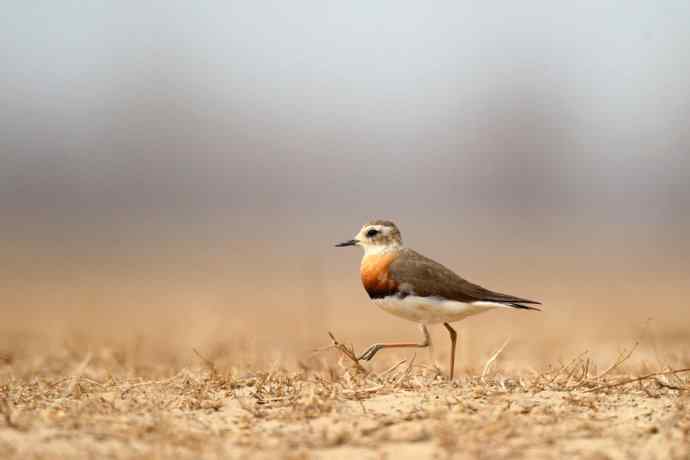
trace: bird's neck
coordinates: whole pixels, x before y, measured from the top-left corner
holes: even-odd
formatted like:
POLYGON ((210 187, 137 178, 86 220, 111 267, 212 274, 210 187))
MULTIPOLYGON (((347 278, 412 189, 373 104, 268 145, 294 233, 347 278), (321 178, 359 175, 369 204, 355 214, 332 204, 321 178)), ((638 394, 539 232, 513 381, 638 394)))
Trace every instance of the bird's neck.
POLYGON ((372 245, 364 247, 364 254, 363 258, 366 258, 370 256, 380 256, 392 253, 398 253, 402 248, 402 246, 398 244, 389 244, 387 245, 372 245))

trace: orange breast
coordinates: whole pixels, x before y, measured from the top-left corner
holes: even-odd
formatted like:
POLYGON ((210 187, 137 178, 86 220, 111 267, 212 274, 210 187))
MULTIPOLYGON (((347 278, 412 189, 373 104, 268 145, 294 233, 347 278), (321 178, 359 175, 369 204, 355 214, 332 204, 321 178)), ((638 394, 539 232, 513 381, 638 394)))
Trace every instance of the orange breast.
POLYGON ((398 286, 394 279, 389 275, 389 265, 398 257, 398 252, 392 252, 379 255, 372 255, 364 257, 362 260, 360 269, 361 279, 365 289, 371 298, 380 298, 395 294, 398 286))

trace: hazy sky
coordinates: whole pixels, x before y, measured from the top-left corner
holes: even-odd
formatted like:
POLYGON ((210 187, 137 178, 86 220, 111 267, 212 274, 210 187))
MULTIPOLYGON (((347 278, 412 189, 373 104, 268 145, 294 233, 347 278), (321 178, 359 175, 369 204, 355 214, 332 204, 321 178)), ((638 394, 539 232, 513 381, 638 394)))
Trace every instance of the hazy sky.
POLYGON ((690 166, 690 5, 687 1, 645 2, 433 2, 161 2, 11 2, 0 20, 0 74, 1 127, 0 209, 23 217, 44 213, 82 217, 143 210, 213 209, 217 213, 330 212, 341 208, 358 215, 403 214, 434 210, 480 209, 490 213, 601 216, 625 220, 686 221, 690 166))

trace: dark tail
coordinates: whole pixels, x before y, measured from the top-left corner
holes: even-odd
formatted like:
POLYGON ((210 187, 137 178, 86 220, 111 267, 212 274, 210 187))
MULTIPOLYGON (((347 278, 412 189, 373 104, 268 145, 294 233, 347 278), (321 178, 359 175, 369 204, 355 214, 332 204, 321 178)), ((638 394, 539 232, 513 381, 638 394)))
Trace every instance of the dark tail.
MULTIPOLYGON (((542 311, 541 309, 533 306, 521 304, 519 303, 508 303, 508 305, 518 309, 522 309, 538 311, 542 311)), ((533 303, 537 303, 539 302, 535 302, 533 303)))

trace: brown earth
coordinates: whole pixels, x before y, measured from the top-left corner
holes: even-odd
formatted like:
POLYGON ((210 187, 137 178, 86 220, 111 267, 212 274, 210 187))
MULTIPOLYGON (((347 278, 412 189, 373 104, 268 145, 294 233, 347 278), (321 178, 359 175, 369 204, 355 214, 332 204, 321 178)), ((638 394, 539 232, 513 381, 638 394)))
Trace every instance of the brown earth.
MULTIPOLYGON (((6 245, 0 292, 0 458, 534 458, 643 459, 690 458, 690 373, 669 373, 690 367, 690 291, 683 257, 601 257, 593 267, 590 253, 535 257, 528 248, 510 258, 497 246, 496 263, 473 264, 466 275, 491 287, 545 301, 544 312, 493 312, 456 324, 461 337, 454 382, 448 382, 448 337, 442 327, 432 330, 434 351, 385 350, 359 371, 341 350, 329 348, 328 330, 360 351, 375 341, 418 339, 415 326, 370 306, 355 274, 358 254, 325 256, 301 261, 295 253, 249 251, 240 245, 221 252, 172 242, 163 248, 75 254, 75 248, 30 250, 6 245), (271 255, 286 263, 266 271, 262 261, 271 255)), ((451 254, 443 262, 461 268, 473 248, 467 244, 465 258, 451 254)))
POLYGON ((381 371, 357 368, 338 350, 327 350, 301 364, 301 370, 289 371, 278 366, 261 370, 220 367, 203 355, 197 355, 197 365, 173 372, 164 362, 146 366, 130 360, 125 350, 104 348, 81 355, 78 350, 65 348, 38 357, 4 352, 0 372, 0 458, 476 458, 590 458, 594 459, 661 458, 687 458, 690 454, 690 373, 664 373, 632 381, 636 376, 621 373, 630 352, 623 353, 607 368, 598 369, 586 354, 559 365, 526 372, 507 372, 495 367, 500 355, 478 374, 461 376, 451 383, 439 368, 417 363, 414 354, 381 371))

